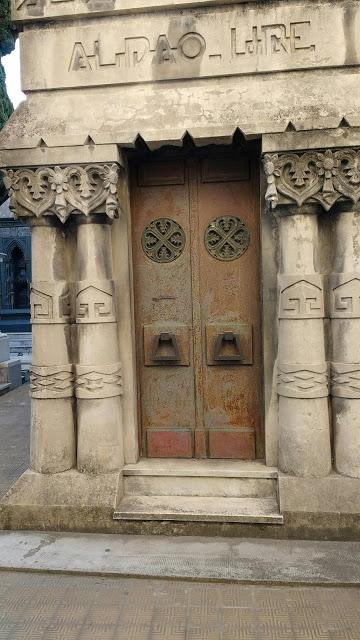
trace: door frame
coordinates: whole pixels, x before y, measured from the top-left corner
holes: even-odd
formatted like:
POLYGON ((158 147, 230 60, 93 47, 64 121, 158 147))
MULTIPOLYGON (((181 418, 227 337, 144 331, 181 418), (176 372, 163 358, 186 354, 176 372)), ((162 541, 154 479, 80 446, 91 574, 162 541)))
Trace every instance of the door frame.
MULTIPOLYGON (((277 272, 275 255, 269 255, 269 238, 273 233, 268 219, 265 229, 267 252, 265 256, 263 247, 264 231, 260 204, 263 187, 259 175, 253 181, 254 189, 258 190, 257 198, 260 210, 259 230, 260 254, 260 317, 262 341, 260 345, 262 356, 261 429, 256 438, 256 459, 266 459, 267 464, 275 464, 276 450, 274 444, 277 440, 277 408, 275 417, 273 406, 273 369, 274 359, 271 354, 276 353, 273 322, 276 317, 276 304, 269 309, 269 303, 274 303, 274 282, 270 288, 270 297, 266 294, 264 309, 264 280, 267 273, 270 278, 277 272), (270 439, 268 444, 267 431, 267 424, 270 424, 270 439), (266 343, 268 348, 264 349, 266 343)), ((121 327, 121 312, 119 326, 119 338, 121 351, 127 353, 126 361, 128 366, 128 385, 124 379, 124 389, 129 389, 128 398, 123 404, 124 450, 126 463, 136 463, 139 458, 141 430, 139 407, 139 388, 136 358, 134 294, 133 263, 132 259, 131 200, 131 180, 129 180, 129 190, 126 195, 128 202, 125 213, 125 226, 123 220, 114 236, 115 253, 124 250, 124 231, 126 231, 127 247, 127 268, 118 269, 120 277, 119 290, 121 290, 121 282, 127 281, 127 289, 130 281, 129 309, 127 327, 121 327), (131 350, 129 343, 131 336, 131 350)), ((182 148, 166 147, 151 152, 147 149, 128 152, 129 175, 133 169, 134 164, 141 160, 181 156, 188 157, 192 153, 202 157, 210 152, 218 155, 229 150, 230 145, 208 145, 204 147, 186 147, 186 140, 182 148)), ((247 152, 252 157, 251 165, 259 174, 261 153, 258 141, 254 141, 245 145, 242 140, 242 153, 247 152)))

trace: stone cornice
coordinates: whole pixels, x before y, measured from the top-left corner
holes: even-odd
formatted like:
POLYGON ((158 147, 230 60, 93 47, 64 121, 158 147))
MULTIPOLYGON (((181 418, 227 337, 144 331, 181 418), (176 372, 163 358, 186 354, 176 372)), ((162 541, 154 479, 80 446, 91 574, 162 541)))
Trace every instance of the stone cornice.
POLYGON ((71 214, 81 214, 88 216, 93 213, 103 213, 111 219, 118 217, 120 209, 117 192, 117 185, 119 177, 119 165, 113 164, 97 164, 60 166, 48 167, 11 169, 3 170, 4 182, 10 196, 10 209, 17 218, 39 218, 43 216, 55 216, 64 223, 71 214))
POLYGON ((288 152, 280 154, 265 154, 263 160, 265 173, 267 180, 267 190, 265 196, 266 201, 271 209, 275 209, 278 205, 291 203, 300 207, 308 204, 319 203, 327 212, 336 202, 347 200, 353 204, 357 204, 360 199, 360 148, 345 148, 336 150, 307 151, 303 153, 288 152))

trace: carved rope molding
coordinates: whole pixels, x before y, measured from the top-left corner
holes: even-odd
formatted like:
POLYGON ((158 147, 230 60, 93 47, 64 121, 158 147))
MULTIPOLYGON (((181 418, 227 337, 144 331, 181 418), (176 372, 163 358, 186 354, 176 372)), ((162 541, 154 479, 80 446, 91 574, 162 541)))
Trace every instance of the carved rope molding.
POLYGON ((117 193, 117 186, 119 175, 119 167, 115 164, 93 164, 82 166, 78 165, 46 167, 34 169, 26 168, 2 170, 5 185, 9 192, 10 198, 10 208, 16 217, 39 217, 43 215, 55 215, 64 223, 72 213, 79 213, 88 216, 105 204, 105 214, 111 219, 119 216, 120 208, 117 193))
POLYGON ((339 200, 349 200, 356 204, 360 199, 360 149, 342 149, 341 150, 309 151, 300 154, 290 152, 282 154, 265 154, 263 160, 265 174, 267 178, 267 188, 265 199, 271 209, 275 209, 281 200, 281 196, 300 206, 306 203, 317 202, 327 211, 339 200))

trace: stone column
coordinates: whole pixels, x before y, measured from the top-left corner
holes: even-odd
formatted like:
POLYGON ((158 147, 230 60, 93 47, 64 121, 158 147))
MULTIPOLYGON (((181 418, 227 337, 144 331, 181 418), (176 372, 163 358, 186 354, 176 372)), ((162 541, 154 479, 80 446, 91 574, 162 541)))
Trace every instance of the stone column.
POLYGON ((78 278, 76 297, 76 320, 78 327, 78 363, 76 367, 76 391, 78 415, 78 470, 94 473, 108 473, 120 469, 123 460, 121 413, 120 397, 122 381, 118 344, 111 242, 109 219, 103 214, 97 214, 87 217, 78 217, 77 244, 78 278))
POLYGON ((331 388, 332 399, 336 470, 341 474, 359 478, 360 474, 360 210, 344 203, 342 210, 335 213, 334 246, 335 253, 333 267, 334 271, 330 277, 330 307, 332 338, 331 388))
MULTIPOLYGON (((25 217, 32 226, 33 283, 31 297, 33 329, 33 365, 31 381, 32 404, 31 465, 34 470, 44 473, 63 472, 76 464, 73 387, 74 383, 74 356, 71 345, 72 295, 68 280, 67 258, 72 236, 65 241, 65 229, 70 235, 75 231, 68 217, 79 221, 78 238, 78 280, 76 294, 76 319, 79 330, 79 361, 76 367, 76 391, 78 410, 78 466, 81 471, 96 472, 109 472, 120 468, 122 457, 121 411, 119 398, 121 379, 118 353, 110 239, 110 228, 107 223, 119 215, 118 188, 119 165, 100 163, 13 169, 4 170, 4 182, 10 194, 10 207, 17 217, 25 217)), ((115 147, 110 152, 117 157, 117 151, 115 147)))
POLYGON ((30 465, 33 470, 43 473, 58 473, 69 469, 76 465, 76 448, 73 382, 73 361, 71 337, 71 322, 72 318, 71 291, 68 280, 67 251, 64 229, 56 217, 47 216, 39 218, 30 218, 32 233, 32 267, 31 304, 32 341, 33 339, 30 390, 32 398, 31 409, 30 465))
POLYGON ((324 325, 323 278, 316 270, 314 258, 318 240, 317 216, 311 213, 306 213, 296 208, 294 215, 279 215, 281 262, 281 269, 278 276, 279 296, 278 390, 279 398, 279 468, 284 472, 299 476, 314 476, 318 477, 328 475, 331 469, 331 459, 328 402, 328 374, 325 356, 324 325))

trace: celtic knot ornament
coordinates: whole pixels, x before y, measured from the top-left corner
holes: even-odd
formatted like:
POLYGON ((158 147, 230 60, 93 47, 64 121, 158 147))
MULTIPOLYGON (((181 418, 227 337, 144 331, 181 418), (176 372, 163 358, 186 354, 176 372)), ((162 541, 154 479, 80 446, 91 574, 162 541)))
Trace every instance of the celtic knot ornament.
POLYGON ((161 218, 153 221, 144 229, 142 236, 142 247, 146 255, 152 260, 159 263, 165 263, 172 262, 180 256, 185 246, 186 240, 184 231, 180 225, 174 220, 167 218, 161 218))
POLYGON ((250 239, 250 233, 244 222, 240 218, 233 216, 221 216, 210 222, 205 233, 205 246, 210 255, 222 261, 230 261, 238 258, 245 253, 249 245, 250 239))

